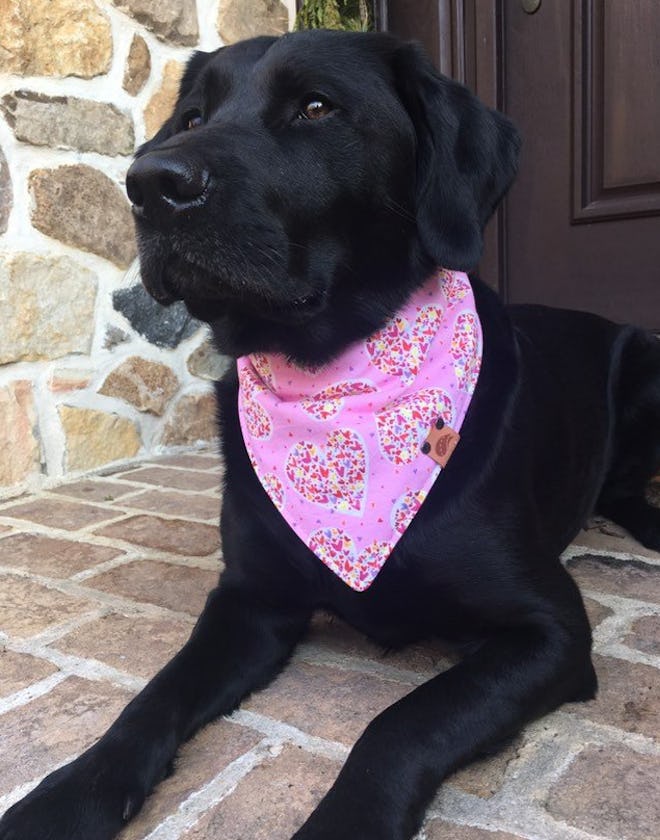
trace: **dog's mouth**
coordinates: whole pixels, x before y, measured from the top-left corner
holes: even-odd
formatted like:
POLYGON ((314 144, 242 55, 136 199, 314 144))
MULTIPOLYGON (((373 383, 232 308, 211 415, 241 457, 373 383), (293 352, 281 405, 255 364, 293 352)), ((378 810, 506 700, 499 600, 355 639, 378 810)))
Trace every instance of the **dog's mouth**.
POLYGON ((221 318, 238 312, 285 325, 294 325, 306 322, 322 311, 324 307, 325 296, 321 293, 313 293, 281 302, 268 299, 250 299, 243 296, 239 298, 230 296, 209 298, 189 296, 184 296, 182 299, 191 315, 200 320, 211 323, 221 318))
POLYGON ((211 323, 221 318, 238 312, 286 325, 303 323, 321 312, 326 307, 327 293, 322 289, 306 289, 286 294, 282 291, 270 289, 266 282, 233 276, 228 272, 218 275, 179 255, 172 254, 158 272, 149 271, 147 266, 143 266, 142 276, 145 287, 151 296, 165 307, 177 301, 183 301, 191 315, 200 320, 211 323))

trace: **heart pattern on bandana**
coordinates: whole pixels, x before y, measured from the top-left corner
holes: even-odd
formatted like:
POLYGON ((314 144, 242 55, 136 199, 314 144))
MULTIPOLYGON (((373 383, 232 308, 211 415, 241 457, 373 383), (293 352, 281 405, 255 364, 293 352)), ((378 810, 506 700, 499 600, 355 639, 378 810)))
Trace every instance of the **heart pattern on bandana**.
POLYGON ((430 345, 437 332, 442 316, 442 311, 438 306, 429 305, 421 308, 412 324, 403 316, 393 317, 386 326, 376 332, 366 343, 366 348, 373 364, 383 373, 400 377, 405 384, 411 383, 418 374, 430 345))
POLYGON ((355 561, 355 547, 353 539, 340 529, 332 527, 325 527, 317 530, 310 535, 308 544, 311 550, 327 565, 334 570, 340 570, 344 573, 350 573, 355 561))
POLYGON ((357 591, 363 591, 370 585, 390 553, 389 543, 375 541, 362 551, 358 551, 352 537, 340 529, 333 527, 325 527, 317 530, 310 535, 308 543, 309 548, 333 571, 357 591))
POLYGON ((259 384, 264 384, 270 389, 274 388, 276 384, 270 361, 266 355, 262 353, 256 353, 252 355, 252 362, 254 369, 263 382, 259 384))
POLYGON ((361 514, 367 489, 367 458, 365 446, 356 431, 349 429, 337 429, 326 436, 325 446, 319 447, 314 443, 303 441, 297 443, 290 451, 285 463, 286 474, 296 491, 309 501, 335 511, 357 515, 361 514))
POLYGON ((441 275, 442 288, 448 303, 455 304, 464 299, 470 292, 470 288, 465 283, 463 279, 459 277, 453 272, 442 270, 441 275))
POLYGON ((427 491, 423 489, 415 490, 408 489, 395 503, 391 512, 391 523, 397 532, 403 534, 423 503, 427 495, 427 491))
POLYGON ((244 407, 246 423, 249 432, 255 439, 268 439, 272 433, 272 421, 268 414, 259 403, 252 400, 247 400, 244 407))
POLYGON ((470 394, 474 391, 479 374, 481 353, 477 353, 477 316, 471 312, 463 312, 456 318, 450 351, 459 388, 470 394))
POLYGON ((269 473, 260 477, 260 481, 278 510, 282 511, 284 507, 286 499, 285 490, 284 486, 277 476, 273 473, 269 473))
POLYGON ((324 421, 335 417, 342 409, 344 405, 344 397, 355 396, 376 391, 374 384, 367 381, 345 381, 333 385, 306 399, 302 399, 300 403, 301 409, 316 420, 324 421))
POLYGON ((256 397, 259 392, 267 391, 260 379, 250 370, 244 380, 244 387, 241 393, 241 408, 249 434, 254 438, 260 440, 268 439, 272 433, 272 421, 268 413, 258 401, 256 397))
POLYGON ((399 465, 410 463, 419 456, 421 445, 433 423, 441 416, 450 426, 453 420, 453 404, 450 396, 440 388, 428 388, 400 398, 387 405, 384 409, 376 414, 376 422, 379 445, 382 453, 393 463, 399 465))

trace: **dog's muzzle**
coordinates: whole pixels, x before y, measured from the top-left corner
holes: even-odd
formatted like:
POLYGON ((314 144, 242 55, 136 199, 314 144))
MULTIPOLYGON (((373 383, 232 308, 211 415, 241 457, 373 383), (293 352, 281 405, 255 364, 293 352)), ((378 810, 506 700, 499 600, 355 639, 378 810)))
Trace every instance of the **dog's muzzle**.
POLYGON ((189 157, 184 158, 171 149, 149 152, 135 160, 129 169, 126 178, 126 187, 134 215, 139 219, 145 219, 159 229, 166 229, 179 218, 204 205, 209 191, 210 173, 202 164, 189 157))

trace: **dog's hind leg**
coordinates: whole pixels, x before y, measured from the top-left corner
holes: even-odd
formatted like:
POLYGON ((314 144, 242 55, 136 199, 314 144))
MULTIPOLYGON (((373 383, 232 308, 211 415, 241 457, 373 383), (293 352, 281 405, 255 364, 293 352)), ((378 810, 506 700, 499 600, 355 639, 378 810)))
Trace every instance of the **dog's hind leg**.
POLYGON ((618 378, 613 395, 616 415, 611 466, 597 504, 597 511, 624 527, 642 544, 660 552, 660 508, 650 505, 645 496, 649 480, 660 472, 660 341, 645 333, 634 331, 623 349, 618 378))
POLYGON ((484 644, 457 665, 420 686, 380 714, 365 731, 353 749, 335 784, 303 827, 294 836, 294 840, 336 840, 343 837, 358 840, 410 840, 421 825, 424 812, 441 781, 453 771, 519 731, 524 723, 553 709, 564 701, 591 699, 596 691, 596 679, 590 659, 590 629, 576 585, 558 563, 555 574, 547 578, 549 600, 537 596, 523 607, 517 597, 508 604, 501 601, 502 623, 484 644))
POLYGON ((0 840, 111 840, 140 808, 153 787, 168 774, 179 745, 214 717, 231 712, 246 694, 267 684, 282 667, 309 622, 309 611, 289 607, 285 610, 273 606, 270 600, 239 587, 219 585, 211 594, 189 641, 128 706, 104 736, 76 760, 58 769, 0 819, 0 840))

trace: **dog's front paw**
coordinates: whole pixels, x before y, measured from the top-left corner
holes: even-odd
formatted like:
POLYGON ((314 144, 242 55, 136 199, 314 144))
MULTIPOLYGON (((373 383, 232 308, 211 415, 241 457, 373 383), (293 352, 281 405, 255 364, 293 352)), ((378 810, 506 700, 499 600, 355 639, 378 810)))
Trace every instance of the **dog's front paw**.
POLYGON ((131 792, 130 783, 121 775, 121 769, 91 761, 87 754, 46 777, 35 789, 9 809, 0 820, 0 840, 111 840, 142 805, 145 796, 136 789, 131 792))

